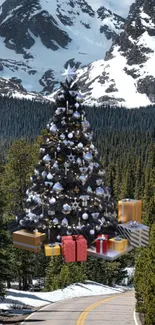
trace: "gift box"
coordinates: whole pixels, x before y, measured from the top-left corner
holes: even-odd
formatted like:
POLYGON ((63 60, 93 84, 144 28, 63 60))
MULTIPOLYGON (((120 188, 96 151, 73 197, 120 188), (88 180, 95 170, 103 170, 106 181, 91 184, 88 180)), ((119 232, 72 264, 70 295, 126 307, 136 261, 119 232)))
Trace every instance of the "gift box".
POLYGON ((136 222, 129 222, 129 223, 118 225, 118 231, 120 235, 128 240, 131 246, 136 247, 146 247, 149 243, 149 227, 142 224, 140 224, 136 222))
POLYGON ((97 239, 96 240, 96 253, 102 254, 106 254, 108 249, 108 243, 107 245, 108 239, 108 235, 98 235, 97 239))
POLYGON ((87 242, 85 238, 81 235, 74 235, 72 236, 63 236, 62 239, 62 253, 66 262, 75 262, 86 261, 87 259, 87 242))
POLYGON ((72 237, 76 244, 75 248, 76 250, 76 261, 79 262, 86 261, 87 259, 87 242, 85 238, 81 235, 73 235, 72 237))
POLYGON ((128 240, 124 238, 119 237, 115 237, 113 238, 108 240, 108 250, 115 251, 123 252, 123 254, 126 250, 128 246, 128 240))
POLYGON ((22 229, 22 230, 15 231, 13 234, 13 246, 27 251, 34 252, 36 253, 40 251, 46 239, 46 235, 45 233, 35 232, 30 232, 26 230, 22 229))
POLYGON ((45 256, 57 256, 61 255, 61 248, 59 244, 45 244, 44 247, 45 256))
POLYGON ((72 236, 62 236, 62 253, 64 257, 65 262, 76 262, 76 244, 75 240, 73 240, 72 236))
POLYGON ((141 223, 142 209, 142 201, 140 200, 126 199, 124 199, 118 202, 118 221, 124 223, 126 223, 130 221, 135 221, 141 223))

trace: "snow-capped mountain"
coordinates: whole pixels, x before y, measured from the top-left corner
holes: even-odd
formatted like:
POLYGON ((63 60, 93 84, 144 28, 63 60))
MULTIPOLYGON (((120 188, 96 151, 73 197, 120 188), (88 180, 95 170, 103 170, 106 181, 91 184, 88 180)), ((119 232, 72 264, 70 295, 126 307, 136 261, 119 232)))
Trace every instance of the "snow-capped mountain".
POLYGON ((151 103, 155 103, 155 0, 137 0, 131 7, 124 26, 124 30, 118 37, 114 39, 113 44, 107 52, 104 59, 96 61, 79 71, 78 77, 82 88, 85 94, 86 102, 89 104, 103 103, 107 102, 113 104, 114 103, 129 107, 136 107, 148 105, 151 103))
POLYGON ((96 10, 91 4, 92 0, 4 0, 0 0, 0 75, 1 81, 0 86, 0 90, 3 94, 3 82, 5 78, 13 85, 14 82, 23 92, 23 88, 27 91, 32 91, 47 95, 57 88, 64 68, 69 62, 77 67, 75 68, 83 67, 96 60, 102 59, 114 40, 116 39, 118 34, 122 31, 125 20, 104 7, 101 7, 96 10))

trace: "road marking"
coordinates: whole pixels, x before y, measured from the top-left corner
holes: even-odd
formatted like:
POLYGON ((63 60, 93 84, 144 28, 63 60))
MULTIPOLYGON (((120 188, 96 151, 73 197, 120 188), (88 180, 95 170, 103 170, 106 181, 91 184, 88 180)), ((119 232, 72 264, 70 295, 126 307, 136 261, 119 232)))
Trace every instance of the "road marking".
POLYGON ((41 307, 36 311, 35 311, 26 317, 23 321, 22 323, 21 321, 21 325, 24 325, 28 319, 32 317, 32 316, 38 312, 39 312, 49 306, 49 305, 50 304, 46 305, 42 307, 41 307))
POLYGON ((133 316, 135 324, 135 325, 139 325, 136 315, 136 310, 134 310, 133 316))
POLYGON ((76 325, 84 325, 85 320, 87 317, 89 313, 90 312, 95 308, 100 305, 107 302, 115 299, 121 295, 118 295, 116 296, 102 300, 95 303, 86 308, 81 314, 78 319, 76 323, 76 325))

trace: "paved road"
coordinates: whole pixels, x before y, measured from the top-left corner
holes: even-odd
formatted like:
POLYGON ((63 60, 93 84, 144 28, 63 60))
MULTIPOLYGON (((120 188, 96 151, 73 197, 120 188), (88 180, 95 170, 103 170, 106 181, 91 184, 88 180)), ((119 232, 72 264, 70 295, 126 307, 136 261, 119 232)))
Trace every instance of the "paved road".
POLYGON ((134 292, 128 292, 124 294, 120 294, 109 296, 96 296, 76 298, 55 303, 52 304, 33 314, 30 318, 25 321, 24 325, 94 325, 135 325, 133 317, 135 303, 134 292))

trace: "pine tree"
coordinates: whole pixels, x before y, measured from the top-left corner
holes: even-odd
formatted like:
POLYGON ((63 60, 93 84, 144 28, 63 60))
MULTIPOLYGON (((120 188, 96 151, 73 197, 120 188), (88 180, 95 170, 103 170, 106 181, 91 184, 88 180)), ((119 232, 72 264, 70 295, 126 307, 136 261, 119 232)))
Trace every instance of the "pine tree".
POLYGON ((135 276, 134 280, 135 284, 136 296, 136 307, 137 311, 144 314, 145 321, 145 325, 154 325, 155 323, 155 284, 155 250, 154 246, 155 238, 155 225, 154 223, 151 230, 149 246, 147 248, 141 249, 138 257, 136 263, 135 276))
POLYGON ((40 151, 40 159, 35 169, 35 174, 31 177, 32 185, 27 191, 27 197, 25 207, 22 214, 18 216, 18 222, 24 228, 33 231, 37 230, 48 233, 48 239, 53 242, 61 240, 61 236, 65 235, 80 234, 84 235, 89 246, 98 233, 104 233, 115 234, 117 222, 113 215, 114 211, 114 201, 112 200, 109 188, 104 183, 104 177, 105 171, 103 167, 99 162, 97 157, 98 153, 92 142, 93 134, 90 125, 85 116, 85 112, 81 102, 81 95, 78 91, 76 83, 72 80, 75 76, 74 70, 69 67, 66 71, 66 82, 61 85, 61 89, 58 93, 56 100, 57 106, 53 119, 47 125, 47 134, 44 138, 44 143, 41 144, 40 151))

